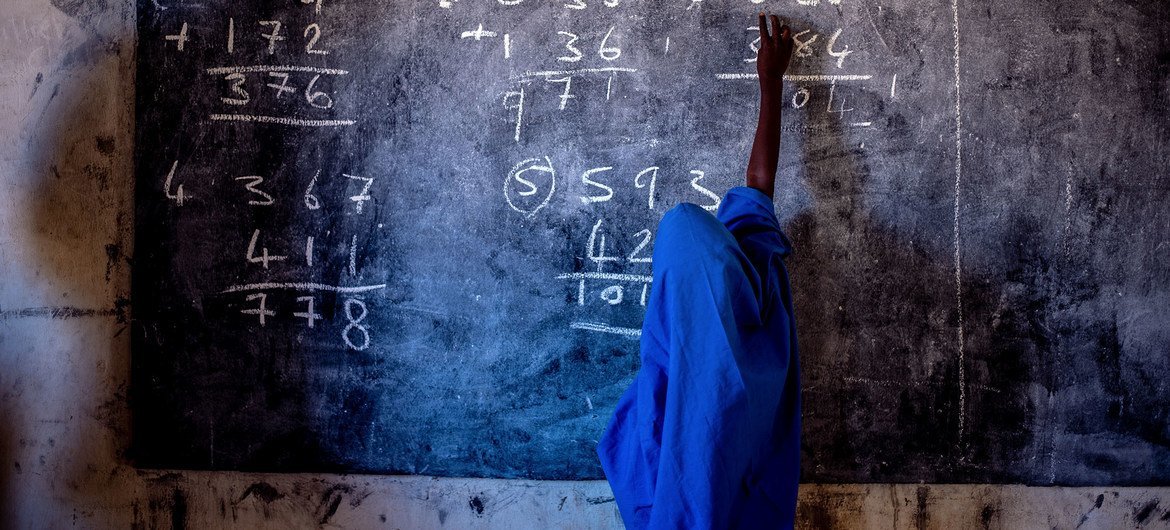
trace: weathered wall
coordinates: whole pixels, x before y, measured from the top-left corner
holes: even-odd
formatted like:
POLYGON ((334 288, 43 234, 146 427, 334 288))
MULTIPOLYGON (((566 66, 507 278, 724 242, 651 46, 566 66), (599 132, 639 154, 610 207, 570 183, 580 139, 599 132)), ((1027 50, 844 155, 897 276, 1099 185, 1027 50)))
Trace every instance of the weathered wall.
MULTIPOLYGON (((561 528, 621 527, 609 489, 603 482, 544 482, 391 477, 140 471, 128 465, 124 453, 129 441, 129 413, 125 400, 129 370, 127 323, 129 274, 131 269, 133 13, 130 0, 9 0, 0 16, 0 217, 0 457, 0 527, 299 527, 326 526, 406 528, 450 527, 561 528)), ((802 490, 800 518, 804 527, 954 528, 1121 527, 1170 528, 1170 489, 1032 488, 1005 486, 862 485, 858 486, 807 486, 802 490)))

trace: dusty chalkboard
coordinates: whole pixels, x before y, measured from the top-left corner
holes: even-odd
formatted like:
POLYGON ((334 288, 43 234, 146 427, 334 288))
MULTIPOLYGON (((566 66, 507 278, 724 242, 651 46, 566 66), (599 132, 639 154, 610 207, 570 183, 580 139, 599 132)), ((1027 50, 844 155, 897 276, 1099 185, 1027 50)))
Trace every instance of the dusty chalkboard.
POLYGON ((804 372, 804 480, 826 482, 1020 482, 1032 484, 1170 484, 1170 317, 1169 130, 1170 8, 1161 3, 809 0, 787 3, 616 0, 240 1, 139 0, 138 15, 136 248, 133 283, 134 455, 142 466, 293 471, 305 470, 572 479, 602 477, 593 449, 615 402, 639 366, 637 341, 657 220, 684 200, 711 208, 742 176, 755 117, 754 13, 761 7, 782 12, 800 45, 788 77, 777 209, 797 248, 790 260, 804 372))

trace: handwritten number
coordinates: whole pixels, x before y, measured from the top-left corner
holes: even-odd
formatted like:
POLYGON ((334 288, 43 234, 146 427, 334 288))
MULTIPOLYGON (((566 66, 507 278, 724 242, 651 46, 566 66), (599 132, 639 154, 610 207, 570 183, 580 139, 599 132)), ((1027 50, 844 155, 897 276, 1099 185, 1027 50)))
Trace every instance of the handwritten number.
POLYGON ((321 35, 321 31, 320 27, 317 23, 313 23, 306 26, 303 36, 309 39, 305 47, 306 53, 311 54, 325 55, 329 53, 328 51, 316 49, 314 47, 318 41, 321 35), (311 37, 308 35, 312 33, 311 37))
POLYGON ((254 176, 242 176, 234 178, 238 181, 245 180, 250 181, 245 184, 246 190, 259 196, 261 200, 253 199, 249 200, 248 204, 253 205, 259 205, 264 206, 271 205, 275 202, 273 197, 264 191, 257 188, 265 179, 261 176, 252 175, 254 176))
POLYGON ((178 160, 174 161, 170 170, 168 173, 164 183, 164 193, 165 197, 175 201, 178 206, 182 206, 185 200, 192 198, 192 196, 186 195, 182 184, 179 184, 174 194, 171 192, 171 188, 174 175, 177 169, 178 160))
POLYGON ((569 56, 564 56, 558 57, 558 61, 567 62, 575 62, 580 61, 583 55, 581 51, 573 45, 579 37, 573 33, 562 31, 558 31, 558 35, 565 36, 569 38, 568 42, 564 44, 565 48, 569 50, 573 55, 569 56))
POLYGON ((712 199, 713 203, 708 205, 702 206, 705 210, 713 212, 717 210, 721 201, 720 197, 709 189, 700 184, 699 181, 704 178, 705 174, 702 170, 691 170, 689 173, 696 176, 690 182, 692 188, 704 195, 712 199))
POLYGON ((272 33, 261 33, 261 36, 268 40, 268 54, 275 54, 275 46, 277 41, 285 40, 285 37, 279 34, 283 23, 277 21, 259 21, 258 23, 263 26, 272 26, 272 33))
POLYGON ((323 109, 330 109, 333 105, 333 100, 329 95, 323 92, 313 90, 321 75, 319 74, 314 76, 305 89, 305 97, 307 102, 313 107, 323 109))
POLYGON ((350 197, 350 200, 356 203, 355 209, 358 214, 362 213, 364 203, 372 199, 372 197, 369 192, 375 179, 371 177, 366 177, 344 174, 344 176, 352 180, 356 180, 365 183, 359 193, 350 197))
POLYGON ((243 85, 246 80, 246 75, 237 72, 226 75, 225 80, 231 82, 230 90, 239 97, 221 97, 222 103, 233 105, 246 105, 250 100, 250 96, 247 91, 243 89, 243 85))
POLYGON ((362 325, 361 321, 365 319, 368 313, 368 309, 362 300, 355 298, 347 298, 344 304, 344 310, 348 323, 344 328, 342 334, 343 339, 349 348, 359 351, 365 350, 370 344, 370 335, 366 326, 362 325), (356 330, 360 333, 361 343, 355 343, 351 335, 356 330), (359 308, 360 312, 356 317, 353 313, 353 307, 359 308))
POLYGON ((656 191, 656 178, 659 167, 657 166, 652 166, 643 170, 636 175, 634 179, 634 186, 639 189, 644 188, 648 188, 648 208, 653 210, 656 191), (641 182, 642 176, 649 174, 649 181, 644 184, 641 182))
POLYGON ((312 296, 302 296, 296 298, 297 302, 306 302, 307 306, 305 312, 294 312, 292 316, 306 319, 306 324, 308 328, 314 328, 315 321, 324 319, 320 314, 315 311, 315 298, 312 296))
POLYGON ((648 256, 644 257, 638 257, 638 254, 649 245, 652 237, 652 232, 648 229, 643 229, 635 234, 635 237, 642 237, 641 241, 628 256, 628 261, 634 263, 648 263, 652 262, 652 258, 648 256))
POLYGON ((618 59, 621 54, 621 49, 617 47, 607 47, 606 43, 616 27, 611 26, 611 27, 602 40, 599 49, 599 54, 604 60, 611 61, 618 59))
POLYGON ((270 255, 267 247, 262 247, 260 256, 255 256, 255 251, 260 233, 260 229, 255 229, 249 243, 246 255, 246 260, 251 263, 261 263, 266 270, 270 261, 282 261, 286 259, 286 256, 270 255))

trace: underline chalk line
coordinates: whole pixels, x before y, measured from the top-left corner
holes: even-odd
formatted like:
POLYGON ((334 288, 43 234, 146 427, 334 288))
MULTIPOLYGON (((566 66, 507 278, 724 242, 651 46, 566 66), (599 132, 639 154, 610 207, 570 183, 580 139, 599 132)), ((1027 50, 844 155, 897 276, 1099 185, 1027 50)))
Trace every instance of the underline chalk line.
POLYGON ((287 282, 283 283, 273 282, 261 283, 234 285, 222 291, 222 293, 228 293, 267 290, 325 291, 341 293, 359 293, 377 290, 385 288, 386 284, 351 286, 340 286, 317 283, 299 282, 287 282))
MULTIPOLYGON (((788 81, 821 82, 850 81, 859 81, 871 79, 873 75, 855 74, 817 75, 795 74, 783 75, 783 79, 788 81)), ((758 79, 758 74, 752 73, 716 73, 715 78, 721 80, 733 80, 758 79)))
POLYGON ((213 121, 228 121, 245 122, 268 123, 292 126, 327 127, 347 126, 356 124, 356 120, 317 120, 258 115, 234 114, 210 114, 209 119, 213 121))
POLYGON ((642 333, 640 329, 615 326, 593 322, 571 322, 569 328, 621 335, 634 338, 640 337, 642 333))
POLYGON ((207 74, 215 75, 237 73, 278 72, 302 72, 315 73, 327 75, 345 75, 350 73, 346 70, 304 66, 259 65, 254 65, 250 66, 237 66, 215 67, 206 69, 207 74))

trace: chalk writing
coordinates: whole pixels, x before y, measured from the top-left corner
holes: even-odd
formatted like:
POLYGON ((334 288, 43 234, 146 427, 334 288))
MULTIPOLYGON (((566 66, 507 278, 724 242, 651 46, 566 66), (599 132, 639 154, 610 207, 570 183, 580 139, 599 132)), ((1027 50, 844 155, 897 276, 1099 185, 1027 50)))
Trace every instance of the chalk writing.
POLYGON ((166 41, 172 41, 176 43, 176 50, 180 52, 184 51, 185 44, 188 40, 188 24, 183 21, 180 31, 176 34, 163 36, 166 41))
POLYGON ((268 309, 266 304, 267 298, 267 293, 248 294, 246 298, 248 301, 257 300, 258 304, 255 308, 244 309, 240 311, 241 314, 256 315, 260 326, 266 325, 266 318, 270 316, 275 316, 275 312, 268 309))
POLYGON ((190 195, 185 194, 183 185, 180 183, 172 194, 172 185, 175 173, 178 166, 178 161, 174 161, 164 181, 164 196, 169 199, 173 200, 178 206, 182 206, 185 200, 190 199, 190 195))
MULTIPOLYGON (((368 320, 376 309, 374 295, 387 287, 381 283, 341 285, 317 278, 339 260, 353 282, 365 276, 360 270, 368 251, 361 242, 367 229, 355 223, 377 208, 381 192, 379 178, 359 168, 344 170, 299 167, 293 159, 273 170, 258 167, 229 176, 230 188, 205 185, 208 209, 228 199, 248 208, 240 235, 208 234, 223 241, 231 256, 243 255, 242 266, 233 276, 244 281, 221 288, 220 294, 233 300, 234 312, 259 328, 271 328, 278 322, 300 322, 306 331, 330 327, 338 344, 357 352, 373 346, 368 320), (291 218, 292 226, 275 225, 260 212, 277 212, 289 199, 303 219, 291 218), (312 227, 321 216, 337 212, 352 214, 355 222, 335 221, 319 231, 295 225, 303 222, 312 227), (333 299, 322 301, 321 292, 345 295, 338 310, 332 309, 333 299), (283 290, 297 293, 294 298, 278 294, 283 290)), ((235 127, 264 126, 275 129, 276 138, 295 140, 315 129, 342 131, 358 123, 354 118, 332 114, 345 103, 342 93, 349 85, 350 71, 341 64, 320 62, 334 57, 334 36, 324 18, 305 20, 286 10, 260 19, 245 20, 237 15, 195 24, 176 18, 161 35, 165 53, 194 66, 199 78, 182 81, 197 84, 209 97, 204 123, 235 127), (198 60, 229 57, 234 64, 190 64, 198 60), (217 54, 205 55, 198 47, 216 48, 217 54)), ((191 209, 190 175, 185 176, 178 160, 173 160, 162 184, 162 196, 175 205, 191 209)), ((315 17, 328 7, 323 0, 299 0, 315 17)), ((480 27, 468 36, 478 40, 496 35, 480 27)), ((184 160, 184 166, 206 167, 210 160, 184 160)), ((232 162, 247 168, 249 161, 233 154, 232 162)), ((254 159, 261 161, 271 157, 271 153, 257 152, 254 159)), ((333 157, 322 143, 322 159, 333 157)), ((522 115, 517 116, 517 136, 522 115)), ((205 215, 207 208, 194 214, 205 215)), ((217 156, 207 151, 202 156, 217 156)))
MULTIPOLYGON (((641 308, 645 308, 652 278, 649 274, 610 271, 606 267, 613 267, 623 271, 628 267, 644 267, 651 263, 649 255, 653 234, 649 229, 640 230, 630 238, 635 242, 632 251, 624 255, 610 252, 612 246, 603 227, 605 219, 598 219, 592 226, 585 244, 585 259, 594 265, 594 270, 558 274, 557 279, 576 281, 576 305, 584 309, 594 299, 607 307, 618 306, 633 298, 641 308)), ((612 333, 632 337, 637 335, 629 332, 634 328, 593 321, 587 322, 575 321, 570 324, 570 328, 605 333, 612 333)), ((591 311, 590 317, 595 318, 599 315, 591 311)))
MULTIPOLYGON (((546 387, 587 383, 599 388, 565 390, 572 399, 604 416, 613 403, 612 382, 631 369, 646 305, 653 304, 655 233, 663 214, 683 202, 716 212, 727 188, 741 183, 758 92, 756 69, 761 43, 755 12, 770 5, 763 0, 727 4, 693 0, 649 6, 616 0, 431 0, 415 4, 296 0, 276 3, 141 3, 139 131, 144 277, 163 294, 135 292, 165 316, 149 324, 175 336, 186 315, 198 315, 189 332, 221 355, 250 355, 274 345, 290 350, 311 388, 333 393, 322 402, 335 405, 340 387, 319 384, 324 373, 373 378, 370 407, 401 407, 401 398, 381 401, 386 381, 437 388, 436 397, 456 400, 502 388, 458 371, 476 367, 494 379, 513 367, 535 375, 551 357, 565 362, 546 387), (451 366, 450 388, 423 380, 451 366), (602 374, 582 379, 581 369, 602 374)), ((930 25, 894 23, 921 10, 833 0, 799 0, 782 9, 797 41, 791 68, 783 79, 785 150, 777 199, 797 208, 823 203, 819 187, 800 185, 807 172, 843 170, 864 190, 895 191, 901 183, 855 176, 856 171, 909 170, 911 164, 883 163, 926 143, 913 132, 934 126, 918 98, 940 70, 933 61, 950 47, 907 46, 907 33, 930 25), (855 157, 859 144, 878 158, 855 157)), ((162 350, 195 342, 163 337, 162 350)), ((415 472, 436 462, 424 454, 415 472)), ((48 100, 51 82, 35 95, 48 100)))
POLYGON ((248 204, 253 205, 266 206, 274 204, 274 198, 266 192, 258 188, 259 184, 263 183, 264 179, 262 176, 246 176, 236 177, 235 180, 240 181, 245 181, 245 189, 250 192, 258 196, 258 198, 253 198, 248 201, 248 204))
POLYGON ((344 303, 344 310, 347 323, 342 332, 342 336, 347 346, 352 349, 360 351, 369 347, 370 343, 370 335, 367 327, 361 323, 366 317, 368 313, 366 304, 359 298, 347 298, 344 303), (353 311, 356 306, 360 311, 356 316, 353 311), (355 343, 353 338, 355 335, 361 339, 355 343))
POLYGON ((517 163, 510 171, 504 183, 504 194, 507 204, 514 210, 531 217, 548 204, 556 190, 556 172, 550 159, 546 156, 529 158, 517 163))

